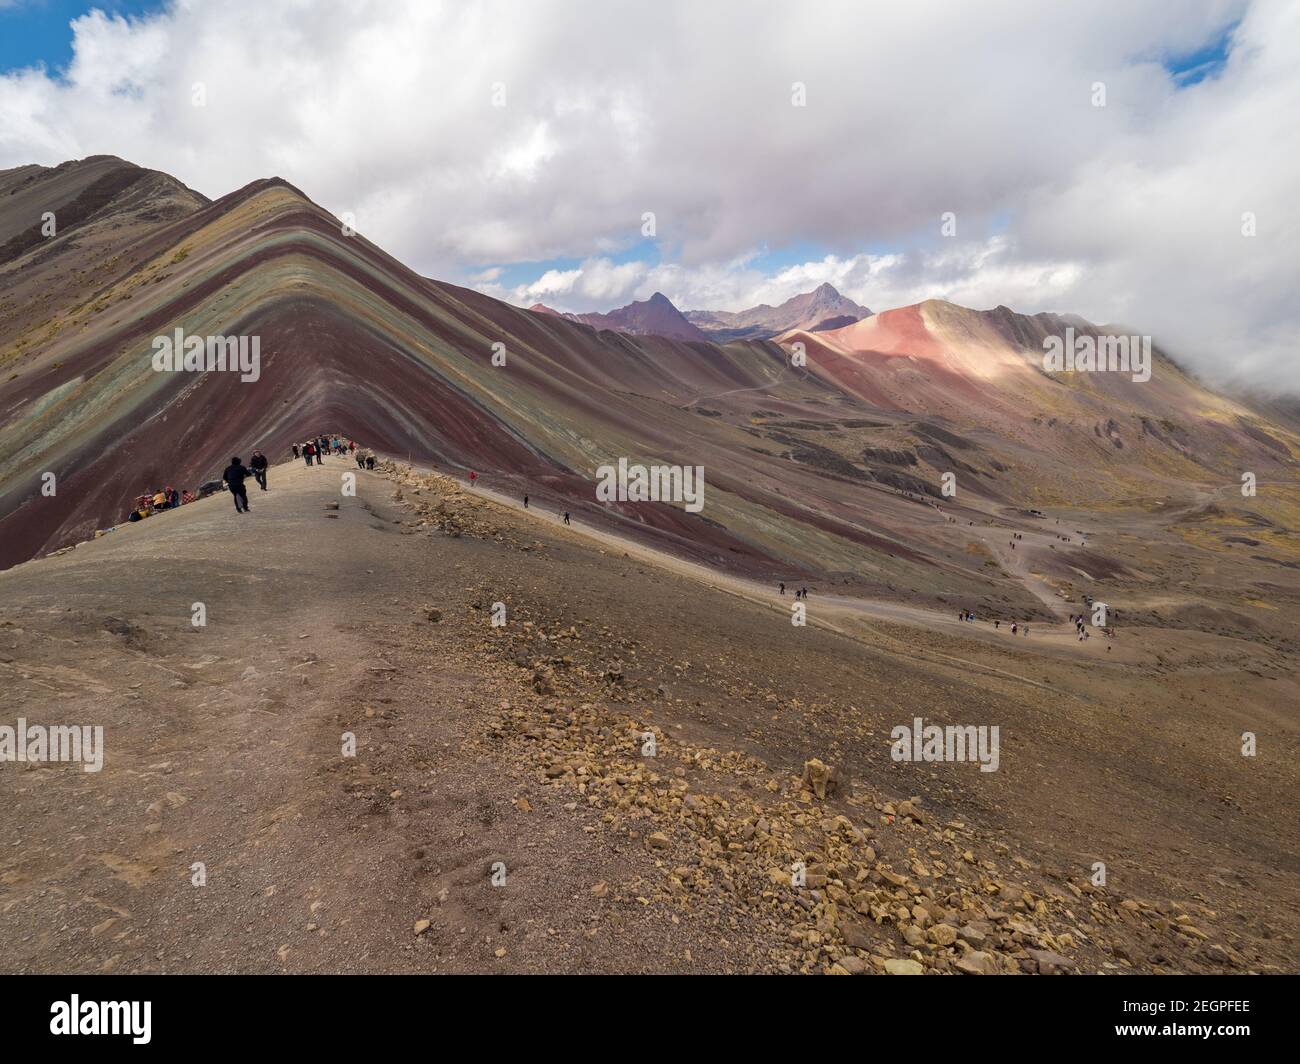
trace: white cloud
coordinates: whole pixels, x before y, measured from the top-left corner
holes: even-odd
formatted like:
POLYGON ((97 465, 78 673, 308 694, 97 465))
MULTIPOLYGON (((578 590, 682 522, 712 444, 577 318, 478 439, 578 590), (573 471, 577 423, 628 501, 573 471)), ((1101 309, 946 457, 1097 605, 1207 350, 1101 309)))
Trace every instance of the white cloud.
POLYGON ((1297 145, 1290 126, 1300 109, 1300 9, 1285 0, 1191 0, 1174 10, 1158 0, 1056 5, 1029 0, 885 5, 676 0, 637 4, 567 0, 440 5, 417 0, 315 4, 182 0, 159 15, 131 22, 94 13, 75 22, 75 58, 63 81, 37 70, 0 76, 0 167, 110 152, 166 171, 214 197, 271 173, 287 178, 334 212, 353 211, 363 232, 423 273, 493 287, 483 268, 571 257, 578 270, 540 270, 527 295, 568 298, 578 310, 662 291, 685 306, 729 308, 779 300, 824 279, 874 309, 935 294, 978 306, 1066 310, 1143 327, 1199 368, 1300 390, 1292 338, 1300 331, 1297 145), (1182 89, 1160 60, 1201 49, 1239 17, 1229 64, 1219 75, 1182 89), (638 243, 643 211, 655 212, 664 266, 615 261, 638 243), (770 273, 753 268, 758 250, 816 247, 810 261, 770 273), (956 212, 959 237, 939 238, 942 212, 956 212), (1240 237, 1242 212, 1257 212, 1258 236, 1240 237), (807 107, 791 107, 791 83, 807 84, 807 107), (191 107, 192 84, 205 83, 208 106, 191 107), (1091 106, 1094 82, 1106 84, 1106 108, 1091 106), (493 84, 505 84, 506 106, 493 107, 493 84))
POLYGON ((738 309, 765 303, 774 305, 828 282, 845 295, 875 310, 904 305, 937 297, 982 309, 1004 303, 1018 308, 1045 299, 1050 303, 1075 291, 1083 272, 1079 264, 1025 261, 1017 256, 1009 240, 1002 236, 935 250, 881 255, 827 256, 766 273, 739 260, 719 265, 686 266, 635 261, 616 264, 606 258, 589 258, 570 271, 548 270, 536 280, 511 287, 499 283, 499 277, 487 278, 476 286, 487 293, 525 307, 541 300, 560 310, 587 311, 645 299, 657 291, 666 294, 681 310, 738 309))

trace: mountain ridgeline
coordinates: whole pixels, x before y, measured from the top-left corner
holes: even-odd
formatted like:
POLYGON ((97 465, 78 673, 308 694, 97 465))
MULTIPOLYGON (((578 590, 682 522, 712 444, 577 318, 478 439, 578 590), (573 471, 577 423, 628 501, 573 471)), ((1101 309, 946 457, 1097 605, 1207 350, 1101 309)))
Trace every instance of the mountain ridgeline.
POLYGON ((662 294, 606 315, 569 315, 518 308, 469 289, 420 277, 280 179, 261 180, 211 202, 172 179, 107 156, 53 167, 0 171, 0 566, 10 566, 121 523, 131 499, 156 484, 193 486, 219 475, 230 457, 259 447, 275 461, 309 434, 338 430, 379 451, 460 475, 473 468, 492 486, 574 511, 576 517, 738 573, 820 575, 866 594, 1014 595, 978 554, 955 549, 936 514, 945 473, 954 475, 963 499, 991 507, 1119 505, 1154 494, 1198 496, 1205 484, 1234 484, 1246 468, 1264 477, 1293 479, 1300 440, 1292 416, 1208 391, 1156 349, 1151 380, 1140 384, 1121 374, 1052 374, 1042 367, 1043 339, 1069 326, 1083 336, 1107 333, 1076 318, 972 310, 936 300, 874 314, 825 286, 776 307, 683 316, 662 294), (707 487, 701 514, 661 503, 596 501, 596 470, 619 459, 704 467, 707 487), (153 341, 178 329, 190 337, 257 337, 262 365, 254 380, 229 372, 155 372, 153 341), (46 211, 57 220, 53 233, 40 231, 46 211))

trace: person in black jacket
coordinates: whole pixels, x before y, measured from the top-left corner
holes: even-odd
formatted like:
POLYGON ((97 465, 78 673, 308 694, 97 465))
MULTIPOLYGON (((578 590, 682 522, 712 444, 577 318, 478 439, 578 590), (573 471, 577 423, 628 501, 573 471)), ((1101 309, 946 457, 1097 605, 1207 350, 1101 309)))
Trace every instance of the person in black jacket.
POLYGON ((249 506, 244 482, 246 478, 252 475, 251 471, 242 465, 240 458, 236 456, 231 459, 231 463, 223 473, 222 477, 234 497, 236 512, 249 512, 249 506))
POLYGON ((252 471, 253 476, 263 491, 267 491, 267 476, 268 460, 260 450, 254 449, 249 465, 252 471))

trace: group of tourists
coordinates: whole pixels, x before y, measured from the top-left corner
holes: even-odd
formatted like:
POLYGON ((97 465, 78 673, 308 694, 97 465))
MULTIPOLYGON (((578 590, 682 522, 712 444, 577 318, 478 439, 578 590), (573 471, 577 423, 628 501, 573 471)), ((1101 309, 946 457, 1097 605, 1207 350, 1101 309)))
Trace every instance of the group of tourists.
MULTIPOLYGON (((269 461, 261 449, 254 449, 246 466, 239 456, 233 456, 219 479, 204 482, 196 491, 181 490, 168 486, 137 496, 124 521, 135 523, 160 512, 181 507, 227 488, 232 494, 237 512, 243 513, 249 510, 246 480, 253 480, 262 491, 267 491, 269 461)), ((305 457, 308 465, 321 464, 325 454, 355 455, 358 468, 374 470, 377 458, 372 451, 358 449, 354 441, 335 434, 325 434, 301 444, 293 444, 293 458, 305 457)), ((114 526, 96 531, 98 537, 115 530, 114 526)))
MULTIPOLYGON (((1029 635, 1029 625, 1017 622, 1011 622, 1009 629, 1013 636, 1018 634, 1029 635)), ((976 612, 968 610, 960 610, 958 616, 959 621, 966 623, 975 623, 977 619, 976 612)), ((992 621, 995 630, 1000 631, 1002 622, 998 619, 992 621)))
POLYGON ((137 522, 164 510, 177 508, 195 500, 196 496, 188 490, 181 492, 171 486, 167 486, 150 493, 146 493, 136 497, 132 508, 125 519, 130 522, 137 522))
POLYGON ((314 464, 321 465, 325 456, 331 454, 344 454, 356 451, 355 441, 345 440, 337 434, 322 434, 303 443, 292 445, 293 459, 304 458, 306 465, 310 466, 314 464))
POLYGON ((351 455, 355 458, 358 468, 374 470, 376 461, 374 453, 368 450, 359 450, 354 440, 345 438, 337 434, 323 434, 300 444, 293 444, 292 449, 293 459, 303 458, 307 466, 323 465, 323 460, 327 455, 346 456, 351 455))

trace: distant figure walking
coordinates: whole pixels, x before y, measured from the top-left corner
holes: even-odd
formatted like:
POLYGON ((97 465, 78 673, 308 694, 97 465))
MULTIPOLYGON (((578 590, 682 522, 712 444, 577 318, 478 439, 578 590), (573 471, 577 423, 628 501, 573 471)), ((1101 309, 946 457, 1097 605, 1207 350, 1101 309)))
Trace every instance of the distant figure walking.
POLYGON ((526 493, 523 497, 523 506, 526 510, 529 505, 529 497, 526 493))
POLYGON ((358 468, 365 469, 365 461, 362 454, 359 452, 355 452, 355 460, 358 468))
POLYGON ((784 596, 785 592, 786 585, 782 581, 779 585, 779 591, 780 595, 784 596))
POLYGON ((571 524, 570 514, 567 510, 563 514, 563 522, 566 526, 571 524))
POLYGON ((260 450, 255 449, 251 455, 249 466, 261 490, 267 491, 267 476, 268 460, 260 450))
POLYGON ((299 445, 295 444, 292 447, 292 451, 293 459, 297 460, 300 456, 300 450, 299 445))
POLYGON ((313 463, 313 458, 315 454, 315 446, 310 440, 303 445, 302 451, 305 463, 309 468, 313 463))
POLYGON ((371 470, 375 469, 376 460, 375 456, 372 454, 367 454, 366 459, 366 469, 371 470))
POLYGON ((231 459, 231 463, 222 474, 222 478, 228 486, 231 493, 234 497, 236 512, 249 512, 249 507, 244 479, 252 475, 251 471, 242 465, 240 457, 236 456, 231 459))
POLYGON ((468 474, 468 480, 470 485, 473 486, 478 478, 478 475, 476 471, 471 470, 468 474))

